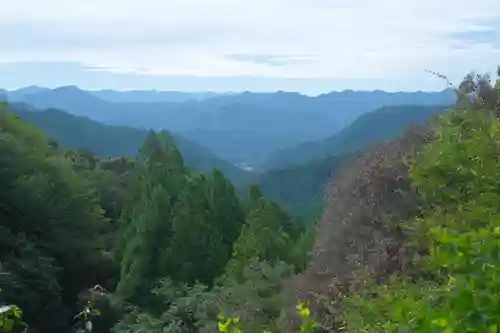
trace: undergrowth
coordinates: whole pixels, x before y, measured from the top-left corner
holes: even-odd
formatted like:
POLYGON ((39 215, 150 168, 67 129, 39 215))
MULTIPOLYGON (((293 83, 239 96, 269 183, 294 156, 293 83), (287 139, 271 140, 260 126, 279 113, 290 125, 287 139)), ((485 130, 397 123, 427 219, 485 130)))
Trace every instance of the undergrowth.
POLYGON ((345 297, 343 319, 347 332, 499 332, 500 321, 500 211, 500 122, 489 109, 466 109, 454 111, 442 117, 437 128, 435 140, 416 156, 411 165, 411 177, 413 184, 426 201, 424 215, 402 224, 414 254, 412 261, 417 270, 411 276, 399 274, 393 276, 383 284, 367 281, 362 291, 345 297))
MULTIPOLYGON (((309 308, 306 303, 302 302, 296 306, 298 316, 300 317, 300 333, 314 333, 317 326, 313 320, 309 308)), ((218 328, 219 332, 226 333, 244 333, 239 327, 240 320, 239 317, 231 317, 227 318, 220 314, 219 319, 218 328)), ((267 331, 262 332, 265 333, 271 333, 273 332, 267 331)))

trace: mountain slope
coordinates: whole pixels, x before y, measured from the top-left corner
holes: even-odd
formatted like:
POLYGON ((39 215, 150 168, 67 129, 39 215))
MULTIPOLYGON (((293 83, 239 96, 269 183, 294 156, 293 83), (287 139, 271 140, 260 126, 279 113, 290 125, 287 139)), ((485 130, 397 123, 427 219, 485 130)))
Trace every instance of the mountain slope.
POLYGON ((123 125, 157 130, 166 129, 198 142, 219 156, 234 163, 244 163, 252 165, 262 164, 270 153, 307 141, 314 141, 326 138, 335 133, 353 121, 360 115, 383 106, 406 105, 427 105, 450 104, 455 100, 453 94, 448 91, 427 93, 421 92, 406 92, 391 93, 379 91, 366 92, 349 91, 335 92, 314 97, 288 92, 264 93, 245 93, 218 96, 202 100, 190 100, 177 103, 167 102, 141 102, 140 98, 127 96, 130 92, 97 93, 82 90, 74 86, 67 86, 54 89, 37 88, 3 92, 11 102, 25 102, 41 109, 54 108, 64 110, 78 116, 84 116, 111 125, 123 125))
POLYGON ((278 168, 284 168, 288 166, 306 164, 312 161, 321 160, 330 156, 334 156, 356 151, 364 148, 365 146, 396 137, 402 133, 409 126, 423 124, 430 120, 432 116, 443 113, 449 106, 395 106, 393 107, 383 107, 371 112, 365 114, 356 119, 352 124, 340 132, 330 137, 323 140, 303 143, 293 147, 279 151, 270 158, 264 166, 269 169, 278 168))
MULTIPOLYGON (((97 155, 106 156, 134 156, 148 134, 148 131, 124 126, 112 126, 103 124, 84 117, 79 117, 57 109, 49 109, 42 111, 36 111, 28 110, 24 104, 12 104, 9 108, 21 118, 34 124, 40 128, 63 146, 69 148, 85 148, 97 155)), ((174 139, 187 165, 198 171, 209 171, 215 168, 220 169, 230 180, 236 184, 243 182, 247 176, 246 172, 217 157, 200 145, 180 136, 175 135, 174 139)))
POLYGON ((259 185, 264 195, 270 199, 277 202, 291 214, 305 218, 308 222, 316 218, 321 212, 323 208, 324 189, 332 175, 338 171, 340 167, 352 159, 355 156, 351 154, 331 157, 305 165, 276 170, 269 170, 257 176, 253 179, 254 184, 259 185))

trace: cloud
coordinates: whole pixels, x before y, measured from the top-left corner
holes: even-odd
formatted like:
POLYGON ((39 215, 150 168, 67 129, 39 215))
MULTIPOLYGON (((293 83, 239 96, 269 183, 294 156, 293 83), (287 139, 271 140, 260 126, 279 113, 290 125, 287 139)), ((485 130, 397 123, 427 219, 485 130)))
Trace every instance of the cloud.
POLYGON ((235 54, 227 57, 237 61, 246 62, 250 62, 260 64, 265 64, 273 66, 283 66, 289 64, 301 62, 306 62, 311 60, 311 58, 306 56, 281 56, 261 54, 235 54))
POLYGON ((427 90, 443 90, 443 82, 435 77, 422 72, 409 79, 402 78, 397 80, 380 78, 349 79, 315 78, 295 78, 251 76, 227 76, 149 75, 143 70, 118 70, 107 68, 88 67, 82 64, 53 62, 19 62, 15 63, 0 63, 0 87, 10 89, 34 85, 49 87, 53 88, 66 85, 77 85, 84 89, 96 90, 107 88, 122 90, 153 89, 163 90, 198 91, 228 91, 239 92, 248 90, 257 92, 276 91, 282 90, 295 91, 311 95, 316 95, 334 90, 344 90, 348 88, 359 90, 365 90, 382 89, 390 91, 398 91, 417 90, 427 88, 427 90), (414 85, 416 80, 419 85, 414 85))
POLYGON ((464 44, 490 44, 497 48, 500 48, 500 24, 496 29, 490 28, 486 28, 478 30, 465 31, 451 34, 451 37, 455 38, 464 44))
POLYGON ((2 37, 0 62, 73 62, 110 71, 154 76, 263 77, 328 80, 389 80, 398 81, 421 80, 422 71, 429 69, 445 73, 457 80, 468 70, 491 71, 500 59, 500 48, 498 36, 500 17, 500 1, 496 0, 421 0, 417 1, 385 0, 211 0, 82 0, 15 0, 0 3, 0 33, 2 37))

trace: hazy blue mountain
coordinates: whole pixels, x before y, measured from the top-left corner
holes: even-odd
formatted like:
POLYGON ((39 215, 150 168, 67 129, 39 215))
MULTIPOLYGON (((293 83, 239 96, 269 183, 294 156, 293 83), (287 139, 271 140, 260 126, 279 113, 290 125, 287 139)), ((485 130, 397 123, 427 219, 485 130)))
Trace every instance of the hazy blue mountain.
POLYGON ((396 137, 411 125, 417 125, 426 123, 435 115, 443 113, 447 108, 446 106, 398 106, 396 107, 383 107, 371 112, 362 115, 348 127, 328 139, 299 145, 275 155, 273 160, 266 166, 273 169, 267 170, 254 176, 253 183, 258 184, 266 196, 274 200, 293 214, 309 219, 317 217, 323 209, 323 190, 331 176, 346 162, 355 157, 365 149, 382 141, 396 137))
POLYGON ((0 89, 0 94, 2 94, 9 97, 9 99, 14 100, 18 100, 22 99, 23 96, 32 94, 36 94, 41 93, 46 91, 50 91, 50 89, 42 87, 36 86, 30 86, 22 88, 13 91, 9 91, 2 89, 0 89))
MULTIPOLYGON (((23 89, 17 91, 11 92, 7 95, 9 102, 23 102, 40 109, 47 109, 52 108, 66 110, 72 114, 80 116, 87 116, 92 118, 97 117, 97 118, 106 117, 106 114, 100 115, 100 114, 110 107, 110 103, 104 101, 82 90, 75 86, 66 86, 53 89, 44 89, 37 92, 24 93, 20 93, 23 89), (67 107, 71 107, 70 111, 67 107)), ((113 113, 113 109, 108 112, 113 113)))
POLYGON ((374 111, 362 115, 349 126, 338 133, 325 139, 317 141, 306 142, 277 152, 265 163, 264 167, 269 169, 289 167, 295 165, 301 165, 320 160, 330 157, 352 152, 362 149, 368 145, 396 137, 404 131, 409 125, 418 125, 428 122, 432 116, 443 113, 449 106, 394 106, 392 107, 382 107, 374 111))
MULTIPOLYGON (((85 117, 74 116, 64 111, 53 109, 38 111, 27 109, 26 104, 11 104, 10 109, 21 118, 36 125, 65 148, 85 148, 97 155, 104 156, 134 156, 149 132, 146 130, 123 126, 113 126, 100 123, 85 117)), ((198 171, 210 171, 214 168, 221 170, 233 183, 238 184, 245 182, 248 176, 246 172, 214 155, 210 151, 196 143, 181 136, 174 135, 174 139, 187 165, 198 171)))
POLYGON ((11 101, 25 102, 41 109, 54 108, 65 110, 75 115, 84 116, 109 125, 123 125, 149 129, 167 129, 199 143, 227 161, 255 165, 260 164, 267 159, 269 154, 304 142, 324 139, 339 131, 353 121, 359 116, 382 106, 407 105, 428 105, 453 104, 454 94, 450 91, 427 93, 422 92, 406 93, 389 93, 380 91, 366 92, 342 91, 311 97, 296 93, 283 92, 269 93, 255 93, 247 92, 239 94, 217 96, 202 100, 190 100, 176 103, 172 102, 115 102, 120 98, 127 99, 128 92, 104 92, 106 96, 114 95, 115 103, 104 99, 93 92, 84 91, 73 85, 54 89, 30 89, 28 93, 4 92, 11 101))
POLYGON ((200 101, 218 96, 231 95, 228 93, 202 92, 195 92, 167 91, 145 90, 118 91, 107 89, 104 90, 88 91, 93 95, 109 102, 131 103, 152 103, 171 102, 178 103, 192 100, 196 100, 200 101))

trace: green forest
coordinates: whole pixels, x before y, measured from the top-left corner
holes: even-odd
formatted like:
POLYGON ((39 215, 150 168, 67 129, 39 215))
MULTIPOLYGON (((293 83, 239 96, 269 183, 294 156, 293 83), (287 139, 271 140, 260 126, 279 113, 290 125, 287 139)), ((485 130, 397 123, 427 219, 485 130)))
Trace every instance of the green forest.
MULTIPOLYGON (((233 185, 217 170, 206 174, 189 170, 168 132, 149 133, 136 158, 99 158, 83 150, 63 150, 36 127, 21 120, 2 105, 1 114, 1 223, 2 302, 19 306, 30 328, 42 332, 65 332, 74 325, 71 320, 90 295, 85 291, 98 284, 105 292, 106 298, 98 300, 106 307, 95 321, 95 331, 108 331, 116 324, 115 330, 134 330, 137 325, 152 325, 151 329, 169 323, 173 330, 192 331, 196 328, 214 325, 210 313, 216 313, 219 305, 224 304, 239 312, 247 308, 228 295, 241 292, 241 303, 272 304, 279 293, 277 286, 281 278, 304 267, 312 233, 306 230, 276 204, 264 198, 258 188, 251 188, 245 201, 237 198, 233 185), (200 301, 211 296, 211 301, 200 301)), ((270 318, 267 314, 252 321, 254 325, 268 325, 270 318)))
MULTIPOLYGON (((200 144, 177 134, 172 134, 173 142, 181 153, 184 163, 193 171, 210 172, 215 168, 219 169, 233 184, 239 197, 244 197, 251 185, 259 185, 264 196, 276 202, 289 213, 307 222, 312 221, 321 215, 324 203, 323 197, 325 185, 335 172, 362 151, 381 142, 397 137, 409 126, 426 123, 433 116, 444 112, 448 108, 444 106, 423 106, 396 106, 379 108, 364 114, 340 132, 326 139, 293 146, 287 151, 277 151, 267 167, 251 171, 246 171, 222 159, 200 144)), ((120 156, 134 158, 149 132, 144 129, 125 126, 115 126, 98 122, 87 117, 77 116, 66 111, 55 109, 38 110, 25 103, 11 103, 8 108, 23 120, 33 124, 58 143, 61 148, 70 149, 84 149, 98 157, 115 157, 120 156)))
MULTIPOLYGON (((376 148, 330 156, 308 165, 260 177, 261 186, 249 186, 243 195, 221 169, 196 168, 185 160, 176 138, 166 131, 146 132, 136 154, 128 152, 120 156, 97 154, 85 149, 63 146, 4 102, 0 108, 0 333, 22 332, 57 333, 90 331, 99 333, 292 332, 500 332, 500 208, 500 67, 496 81, 485 75, 468 74, 456 90, 458 103, 419 129, 427 139, 399 149, 404 152, 393 159, 376 148), (322 219, 304 222, 290 213, 297 202, 305 202, 314 213, 304 215, 315 217, 324 205, 317 199, 329 178, 347 182, 341 171, 357 172, 355 159, 359 159, 372 178, 355 177, 356 185, 340 185, 346 204, 342 211, 331 208, 340 202, 327 194, 322 219), (323 249, 343 246, 352 240, 357 258, 323 249), (361 228, 355 223, 336 223, 343 214, 367 220, 361 228), (299 180, 294 192, 279 189, 275 182, 288 184, 299 180), (335 279, 324 279, 315 269, 332 269, 335 279), (313 294, 305 290, 312 285, 316 288, 328 285, 328 292, 313 294), (394 162, 401 163, 400 174, 390 172, 394 162), (363 199, 363 205, 348 204, 356 195, 363 199), (273 192, 280 202, 275 202, 262 193, 273 192), (368 204, 378 215, 364 213, 368 204), (337 233, 338 242, 327 241, 337 233), (394 203, 404 199, 408 206, 394 203), (372 193, 388 193, 377 197, 372 193)), ((387 144, 411 141, 409 130, 387 144)))

